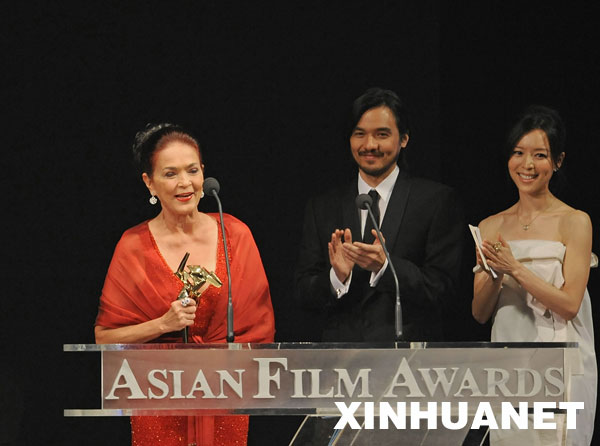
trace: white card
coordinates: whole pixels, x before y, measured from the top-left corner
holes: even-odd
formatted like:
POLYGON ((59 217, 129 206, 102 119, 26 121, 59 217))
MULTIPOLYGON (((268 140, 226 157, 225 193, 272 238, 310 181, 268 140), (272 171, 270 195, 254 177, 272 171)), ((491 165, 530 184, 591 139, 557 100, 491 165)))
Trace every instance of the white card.
POLYGON ((498 277, 494 270, 490 268, 483 253, 482 248, 482 240, 479 228, 475 226, 468 224, 469 228, 482 261, 485 270, 490 272, 493 278, 495 279, 498 277))

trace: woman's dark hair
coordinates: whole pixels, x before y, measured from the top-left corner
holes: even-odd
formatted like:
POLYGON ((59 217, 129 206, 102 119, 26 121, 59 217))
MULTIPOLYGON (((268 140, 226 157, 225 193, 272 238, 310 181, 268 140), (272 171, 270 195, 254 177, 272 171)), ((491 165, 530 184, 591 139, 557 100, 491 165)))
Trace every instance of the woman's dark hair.
POLYGON ((566 130, 562 119, 557 111, 551 108, 539 105, 530 105, 518 116, 517 120, 511 128, 508 134, 506 150, 507 159, 511 159, 510 158, 514 149, 522 137, 526 134, 537 129, 544 131, 548 139, 550 147, 550 155, 554 164, 557 165, 561 155, 564 151, 566 136, 566 130))
POLYGON ((520 114, 508 133, 505 150, 506 158, 507 163, 512 155, 514 149, 523 136, 534 130, 541 130, 545 132, 550 146, 550 156, 555 168, 555 172, 552 176, 549 186, 550 190, 556 195, 561 196, 567 187, 567 181, 563 169, 557 169, 561 154, 565 151, 566 129, 563 121, 558 112, 554 109, 540 105, 530 105, 520 114))
POLYGON ((180 141, 190 145, 197 149, 201 161, 202 163, 202 155, 200 146, 196 138, 188 131, 179 125, 168 123, 161 123, 159 124, 147 124, 144 130, 137 132, 134 139, 134 143, 132 148, 134 165, 138 170, 140 174, 145 173, 150 176, 152 175, 153 165, 153 155, 171 141, 180 141))

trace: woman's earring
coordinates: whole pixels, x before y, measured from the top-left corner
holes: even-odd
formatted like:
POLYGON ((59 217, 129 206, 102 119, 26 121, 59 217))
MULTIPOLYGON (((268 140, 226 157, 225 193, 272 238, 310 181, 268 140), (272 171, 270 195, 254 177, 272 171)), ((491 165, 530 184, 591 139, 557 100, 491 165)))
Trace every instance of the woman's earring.
POLYGON ((158 201, 157 197, 155 196, 157 195, 152 195, 149 199, 149 203, 152 205, 156 205, 158 201))
POLYGON ((205 194, 204 195, 204 191, 201 191, 200 199, 201 198, 203 198, 205 194))

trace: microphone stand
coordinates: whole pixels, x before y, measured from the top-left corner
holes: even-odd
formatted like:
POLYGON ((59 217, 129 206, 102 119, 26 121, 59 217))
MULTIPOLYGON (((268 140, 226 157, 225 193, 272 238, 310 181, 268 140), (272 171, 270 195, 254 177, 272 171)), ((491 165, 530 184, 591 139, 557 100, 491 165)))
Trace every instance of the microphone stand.
POLYGON ((224 250, 228 282, 228 293, 227 316, 227 343, 234 343, 233 314, 233 310, 231 286, 231 280, 230 265, 227 246, 225 228, 223 220, 223 215, 222 206, 216 190, 213 190, 212 193, 217 202, 220 219, 221 230, 223 238, 224 250))
POLYGON ((400 341, 402 336, 403 329, 402 318, 402 312, 398 278, 389 253, 387 249, 379 228, 379 226, 375 219, 371 209, 372 200, 370 196, 366 194, 362 194, 357 197, 357 204, 359 208, 366 208, 377 234, 378 239, 382 247, 395 282, 396 299, 395 304, 395 331, 396 341, 400 341))
POLYGON ((227 316, 227 335, 226 339, 228 343, 233 343, 235 338, 234 337, 233 305, 232 301, 231 282, 230 264, 229 260, 225 228, 223 218, 222 206, 218 194, 220 186, 217 180, 213 178, 206 178, 204 182, 204 189, 205 193, 214 196, 217 202, 221 229, 223 240, 225 258, 228 282, 228 293, 227 316))

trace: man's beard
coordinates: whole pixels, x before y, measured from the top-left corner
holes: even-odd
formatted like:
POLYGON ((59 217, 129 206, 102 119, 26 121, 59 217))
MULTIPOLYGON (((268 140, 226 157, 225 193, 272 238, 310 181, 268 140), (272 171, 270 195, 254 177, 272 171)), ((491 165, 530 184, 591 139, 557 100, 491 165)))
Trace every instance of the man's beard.
POLYGON ((389 171, 393 166, 397 164, 400 153, 400 151, 397 156, 387 164, 381 167, 374 167, 362 165, 359 164, 359 169, 363 171, 366 174, 373 177, 379 177, 383 175, 389 171))

